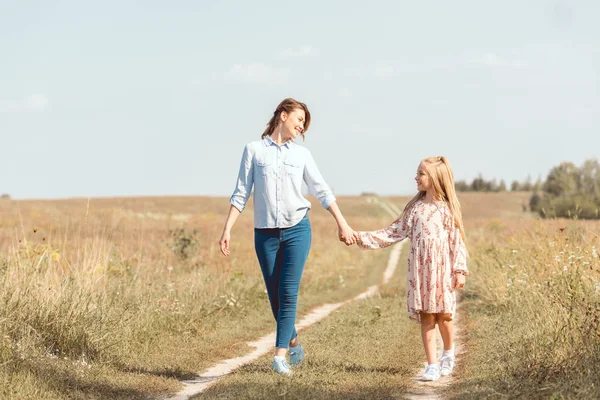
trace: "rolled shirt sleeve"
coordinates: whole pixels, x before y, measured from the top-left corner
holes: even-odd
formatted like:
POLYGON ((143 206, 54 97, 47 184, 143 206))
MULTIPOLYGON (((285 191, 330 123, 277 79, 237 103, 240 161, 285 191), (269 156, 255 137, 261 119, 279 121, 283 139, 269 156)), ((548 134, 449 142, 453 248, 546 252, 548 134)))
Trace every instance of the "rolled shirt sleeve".
POLYGON ((317 198, 323 208, 328 209, 330 206, 336 199, 331 189, 322 176, 310 152, 306 149, 306 162, 304 170, 303 178, 308 187, 309 193, 317 198))
POLYGON ((247 144, 244 149, 235 188, 230 200, 230 204, 237 208, 241 212, 243 211, 250 196, 254 184, 253 177, 253 153, 250 144, 247 144))

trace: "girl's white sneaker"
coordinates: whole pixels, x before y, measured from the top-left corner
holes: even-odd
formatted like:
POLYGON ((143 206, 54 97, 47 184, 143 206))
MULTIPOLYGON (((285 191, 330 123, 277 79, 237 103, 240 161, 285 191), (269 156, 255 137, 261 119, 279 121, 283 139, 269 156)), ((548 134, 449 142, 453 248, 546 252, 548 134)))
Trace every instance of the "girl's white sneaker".
POLYGON ((454 366, 454 356, 445 356, 440 359, 439 368, 440 366, 441 376, 445 376, 449 375, 452 371, 454 366))
POLYGON ((427 381, 434 381, 440 378, 440 368, 435 364, 431 364, 426 366, 425 373, 422 377, 422 380, 427 381))

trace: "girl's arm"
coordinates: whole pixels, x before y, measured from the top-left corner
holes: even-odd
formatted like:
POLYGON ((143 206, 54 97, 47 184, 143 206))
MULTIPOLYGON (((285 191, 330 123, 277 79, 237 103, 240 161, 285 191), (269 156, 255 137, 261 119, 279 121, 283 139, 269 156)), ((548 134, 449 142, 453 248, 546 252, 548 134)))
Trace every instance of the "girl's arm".
POLYGON ((451 275, 460 274, 464 276, 468 275, 467 265, 466 261, 467 257, 467 250, 462 237, 460 230, 454 223, 452 220, 452 226, 449 238, 449 242, 451 263, 451 275))
POLYGON ((413 217, 412 211, 406 218, 402 217, 386 228, 374 231, 362 232, 356 232, 355 236, 358 246, 363 249, 376 249, 388 247, 407 238, 412 231, 413 217))

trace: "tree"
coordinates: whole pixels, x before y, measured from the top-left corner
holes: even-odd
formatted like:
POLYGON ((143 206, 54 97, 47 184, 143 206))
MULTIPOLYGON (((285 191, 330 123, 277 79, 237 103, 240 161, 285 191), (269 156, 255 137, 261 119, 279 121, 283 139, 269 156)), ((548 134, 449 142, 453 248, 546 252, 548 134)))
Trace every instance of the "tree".
POLYGON ((530 206, 532 210, 537 210, 541 217, 556 217, 594 219, 600 218, 600 163, 595 159, 585 161, 580 169, 570 162, 564 162, 551 169, 545 181, 542 185, 543 194, 540 196, 536 191, 530 199, 530 206))
POLYGON ((529 205, 530 211, 534 212, 538 212, 540 211, 539 206, 540 206, 541 198, 540 194, 538 192, 534 192, 529 201, 529 205))
POLYGON ((481 174, 479 174, 479 176, 472 181, 471 188, 472 191, 480 192, 485 190, 486 184, 481 174))
POLYGON ((469 191, 469 185, 465 180, 455 181, 455 187, 456 191, 462 192, 469 191))
POLYGON ((531 175, 528 175, 528 176, 525 181, 521 186, 521 190, 524 191, 532 191, 533 189, 533 185, 531 175))
POLYGON ((507 189, 505 181, 502 179, 501 179, 499 184, 498 189, 497 191, 502 192, 506 192, 507 189))
POLYGON ((543 181, 541 176, 540 175, 533 186, 532 191, 534 191, 534 192, 542 190, 543 181))
POLYGON ((543 186, 543 192, 551 196, 557 196, 575 194, 578 187, 577 180, 578 182, 578 173, 577 168, 572 162, 564 162, 557 166, 551 169, 543 186))
POLYGON ((578 190, 585 195, 595 200, 600 200, 600 163, 595 159, 590 160, 586 160, 580 169, 578 184, 578 190))

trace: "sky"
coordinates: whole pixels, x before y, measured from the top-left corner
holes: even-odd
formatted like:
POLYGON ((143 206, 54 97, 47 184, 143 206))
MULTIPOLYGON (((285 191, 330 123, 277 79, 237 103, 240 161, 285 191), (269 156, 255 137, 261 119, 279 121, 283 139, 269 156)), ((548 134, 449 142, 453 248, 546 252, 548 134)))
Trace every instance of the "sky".
POLYGON ((414 175, 421 158, 443 155, 449 159, 457 179, 494 178, 507 181, 544 178, 550 169, 564 160, 578 164, 600 153, 600 2, 535 0, 427 2, 407 1, 163 1, 62 1, 0 0, 0 191, 18 199, 48 199, 82 197, 199 195, 230 196, 234 188, 243 149, 248 142, 258 140, 279 101, 290 96, 308 104, 313 119, 303 144, 310 150, 326 180, 337 195, 355 195, 368 191, 386 195, 415 193, 414 175))

